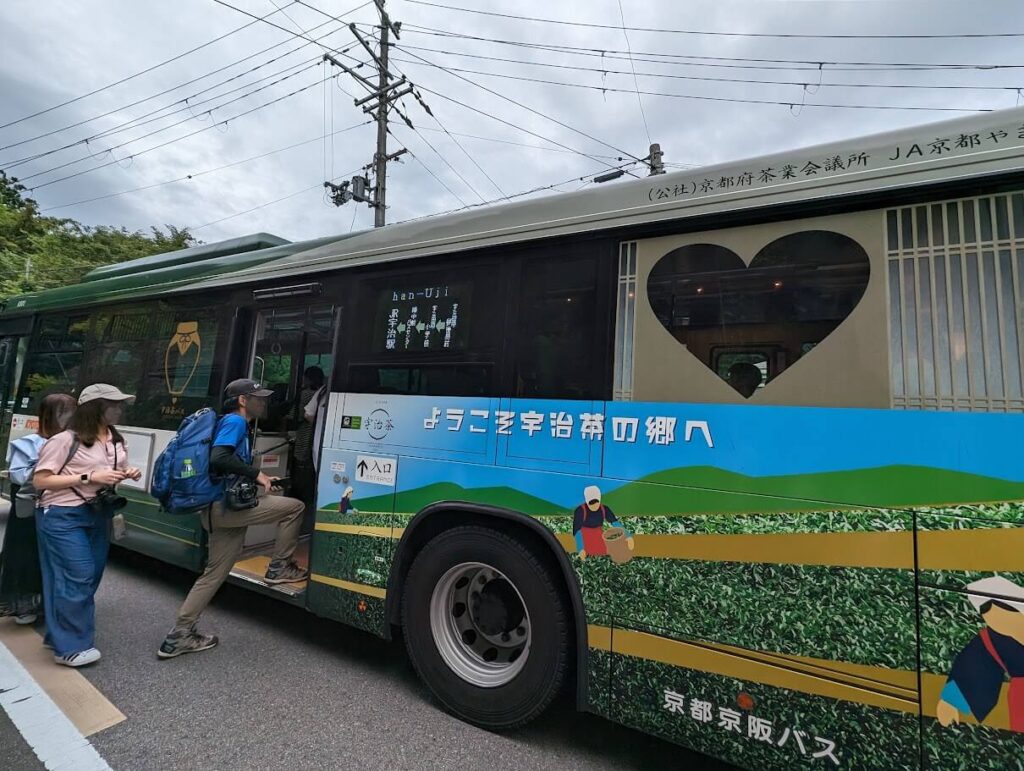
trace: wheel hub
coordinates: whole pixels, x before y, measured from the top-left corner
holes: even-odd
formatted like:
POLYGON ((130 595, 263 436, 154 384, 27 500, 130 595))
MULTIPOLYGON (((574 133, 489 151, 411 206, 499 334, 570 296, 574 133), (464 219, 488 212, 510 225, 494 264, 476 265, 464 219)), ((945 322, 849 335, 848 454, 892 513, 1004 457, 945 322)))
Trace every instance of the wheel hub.
POLYGON ((527 658, 531 637, 529 615, 518 589, 504 574, 488 565, 480 563, 463 563, 448 570, 437 583, 431 598, 431 628, 438 651, 451 670, 468 682, 481 687, 498 687, 512 680, 522 668, 527 658))
POLYGON ((480 631, 488 637, 506 635, 502 640, 507 642, 507 634, 520 625, 525 613, 517 593, 508 581, 501 579, 486 582, 481 592, 471 592, 472 616, 474 622, 480 631))

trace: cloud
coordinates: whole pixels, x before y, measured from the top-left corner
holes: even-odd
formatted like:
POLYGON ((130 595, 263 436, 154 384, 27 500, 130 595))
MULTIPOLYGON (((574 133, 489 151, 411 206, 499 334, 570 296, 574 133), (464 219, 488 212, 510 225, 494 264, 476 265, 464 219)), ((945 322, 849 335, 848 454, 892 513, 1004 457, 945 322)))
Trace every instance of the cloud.
MULTIPOLYGON (((734 37, 628 32, 636 72, 693 77, 632 77, 623 30, 544 24, 454 12, 398 0, 387 7, 405 26, 393 65, 421 87, 436 121, 408 97, 403 104, 417 131, 396 120, 388 150, 407 147, 411 153, 389 167, 388 221, 407 219, 567 180, 557 191, 574 190, 619 157, 646 156, 649 141, 660 142, 669 164, 704 165, 937 120, 956 113, 800 107, 806 102, 980 109, 1015 106, 1017 70, 841 70, 814 62, 878 62, 1015 63, 1020 38, 897 40, 734 37), (547 46, 590 48, 592 56, 428 34, 430 29, 547 46), (840 87, 837 83, 1001 86, 1003 90, 942 90, 840 87), (452 74, 425 63, 589 86, 580 88, 466 73, 452 74), (649 138, 632 89, 706 98, 642 97, 649 138), (736 62, 737 58, 808 61, 797 71, 772 62, 736 62), (707 57, 700 66, 669 62, 665 55, 707 57), (719 99, 780 101, 765 106, 719 99), (502 63, 468 55, 518 60, 502 63), (776 84, 733 81, 793 81, 776 84)), ((103 168, 33 190, 43 209, 144 186, 153 188, 53 211, 92 224, 113 224, 135 229, 170 223, 198 228, 197 236, 210 241, 264 229, 295 240, 371 226, 373 212, 352 202, 339 209, 327 202, 321 183, 350 174, 372 161, 375 127, 363 126, 324 142, 315 141, 211 173, 199 173, 317 137, 367 119, 340 87, 355 95, 360 90, 347 74, 323 84, 325 67, 318 67, 234 104, 205 112, 220 101, 22 164, 10 172, 25 178, 74 160, 68 168, 28 179, 29 187, 116 160, 103 168), (301 87, 309 90, 235 121, 228 118, 301 87), (207 130, 150 152, 143 150, 203 128, 207 130), (146 138, 140 136, 186 118, 187 122, 146 138), (126 147, 107 153, 105 148, 130 140, 126 147), (191 174, 194 179, 159 184, 191 174)), ((252 21, 210 0, 184 0, 175 4, 35 2, 10 0, 0 7, 5 50, 0 55, 0 125, 114 82, 252 21)), ((963 4, 941 0, 894 2, 803 0, 622 0, 628 26, 757 33, 882 35, 1024 31, 1024 8, 1013 2, 963 4)), ((319 55, 321 50, 266 24, 257 24, 118 86, 0 130, 0 147, 113 111, 112 115, 0 153, 0 165, 108 130, 159 107, 181 109, 180 99, 295 48, 295 52, 195 99, 201 101, 319 55), (126 104, 201 76, 278 43, 283 45, 188 87, 131 108, 126 104)), ((619 24, 618 0, 565 4, 450 0, 450 5, 608 25, 619 24)), ((306 6, 274 1, 286 11, 270 17, 283 27, 310 29, 328 20, 306 6)), ((355 0, 310 0, 310 4, 337 15, 359 4, 355 0)), ((327 42, 345 49, 354 41, 333 21, 310 34, 339 30, 327 42)), ((270 0, 231 0, 256 16, 275 11, 270 0)), ((351 16, 364 25, 374 21, 372 5, 351 16)), ((366 58, 358 46, 349 47, 349 55, 366 58)))

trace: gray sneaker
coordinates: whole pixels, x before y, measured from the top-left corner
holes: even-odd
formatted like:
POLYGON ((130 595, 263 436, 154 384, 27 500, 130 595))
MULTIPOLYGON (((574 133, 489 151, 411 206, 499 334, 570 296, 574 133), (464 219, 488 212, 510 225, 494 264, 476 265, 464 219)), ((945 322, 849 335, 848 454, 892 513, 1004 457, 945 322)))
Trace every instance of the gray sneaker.
POLYGON ((264 581, 269 584, 291 583, 305 581, 308 577, 308 571, 301 568, 298 564, 293 561, 282 561, 278 562, 271 562, 265 574, 264 581))
POLYGON ((203 651, 216 646, 219 641, 215 635, 203 635, 193 628, 188 630, 173 630, 167 636, 161 645, 157 654, 159 658, 164 659, 174 658, 186 653, 203 651))

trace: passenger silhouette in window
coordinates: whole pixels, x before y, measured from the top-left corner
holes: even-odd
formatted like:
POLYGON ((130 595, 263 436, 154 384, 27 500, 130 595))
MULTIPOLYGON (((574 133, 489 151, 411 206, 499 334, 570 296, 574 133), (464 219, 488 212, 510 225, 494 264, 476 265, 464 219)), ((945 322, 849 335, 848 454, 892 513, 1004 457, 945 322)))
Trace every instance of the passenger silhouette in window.
POLYGON ((755 364, 748 362, 737 362, 730 367, 727 376, 727 382, 743 396, 748 399, 761 385, 764 379, 761 371, 755 364))

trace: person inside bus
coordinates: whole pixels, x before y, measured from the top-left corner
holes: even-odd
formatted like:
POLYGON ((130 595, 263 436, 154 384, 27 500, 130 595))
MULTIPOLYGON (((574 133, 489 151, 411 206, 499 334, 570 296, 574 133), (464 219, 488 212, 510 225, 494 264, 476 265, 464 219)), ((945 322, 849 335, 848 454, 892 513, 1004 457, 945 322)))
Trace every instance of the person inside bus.
POLYGON ((753 363, 740 361, 735 363, 729 368, 726 379, 729 384, 745 398, 750 398, 761 385, 763 380, 763 375, 760 369, 753 363))
MULTIPOLYGON (((307 507, 307 517, 315 514, 315 503, 314 499, 316 479, 314 462, 316 423, 320 408, 320 402, 325 391, 325 375, 321 367, 311 366, 303 374, 303 387, 296 407, 299 412, 298 423, 295 433, 294 453, 295 465, 293 476, 293 490, 307 507)), ((313 523, 305 522, 304 529, 309 525, 313 523)))
POLYGON ((22 625, 32 624, 42 612, 42 594, 43 588, 33 501, 18 498, 18 491, 30 482, 42 447, 46 440, 65 429, 76 407, 75 398, 66 394, 54 393, 46 396, 40 401, 38 431, 11 441, 7 449, 7 464, 9 469, 11 512, 4 531, 3 546, 0 550, 0 616, 14 616, 15 623, 22 625))
POLYGON ((43 582, 43 603, 48 641, 52 643, 55 663, 78 668, 99 660, 101 655, 95 644, 95 594, 102 578, 108 555, 110 521, 119 506, 116 486, 125 479, 140 480, 142 471, 128 465, 127 445, 115 426, 123 416, 124 406, 136 399, 107 384, 93 384, 83 389, 68 428, 49 438, 40 451, 32 481, 41 494, 36 522, 43 582))
POLYGON ((1007 698, 1010 731, 1024 733, 1024 588, 1003 576, 992 576, 967 584, 968 600, 980 614, 985 625, 956 656, 936 708, 936 717, 943 727, 959 722, 961 714, 971 715, 980 722, 986 719, 998 702, 1005 682, 1009 681, 1007 698))
POLYGON ((274 584, 304 581, 309 574, 292 559, 298 543, 305 506, 301 500, 270 494, 275 481, 253 465, 249 422, 265 417, 268 397, 274 393, 250 378, 232 381, 226 388, 223 414, 216 427, 211 449, 210 466, 213 472, 226 479, 228 489, 244 482, 255 482, 260 489, 257 505, 251 508, 233 509, 228 506, 226 498, 212 504, 204 525, 209 534, 207 566, 195 582, 180 609, 175 623, 158 650, 158 656, 163 659, 209 649, 219 644, 217 636, 201 634, 196 627, 199 618, 228 576, 241 554, 247 529, 251 525, 276 524, 278 529, 272 558, 264 577, 265 583, 274 584))
POLYGON ((584 489, 584 503, 575 508, 573 522, 573 533, 578 553, 584 561, 588 556, 606 556, 608 552, 604 539, 604 524, 621 527, 625 532, 628 548, 633 551, 635 544, 632 533, 624 527, 609 507, 602 504, 600 487, 592 485, 584 489))

